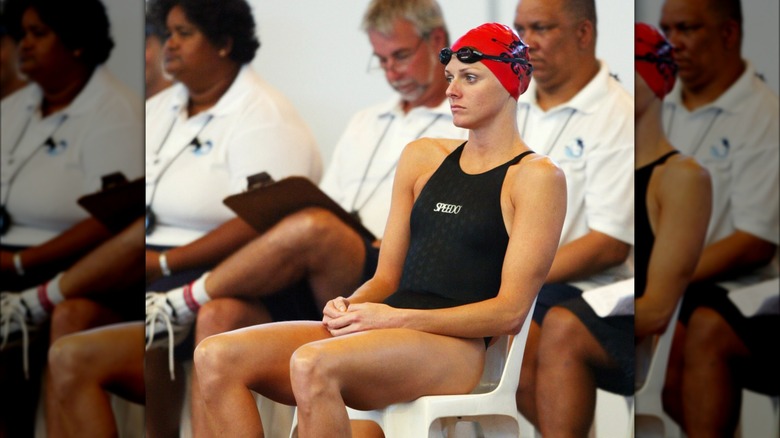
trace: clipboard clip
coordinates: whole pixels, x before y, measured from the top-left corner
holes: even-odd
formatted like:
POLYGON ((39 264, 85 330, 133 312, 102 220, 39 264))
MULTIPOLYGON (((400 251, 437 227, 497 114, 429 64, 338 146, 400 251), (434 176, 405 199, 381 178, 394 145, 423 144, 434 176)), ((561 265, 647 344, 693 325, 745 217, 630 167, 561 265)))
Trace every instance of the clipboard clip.
POLYGON ((247 177, 247 191, 256 189, 264 187, 275 183, 275 180, 266 172, 261 172, 247 177))
POLYGON ((122 172, 114 172, 114 173, 103 175, 101 178, 102 190, 107 190, 127 183, 127 179, 122 172))

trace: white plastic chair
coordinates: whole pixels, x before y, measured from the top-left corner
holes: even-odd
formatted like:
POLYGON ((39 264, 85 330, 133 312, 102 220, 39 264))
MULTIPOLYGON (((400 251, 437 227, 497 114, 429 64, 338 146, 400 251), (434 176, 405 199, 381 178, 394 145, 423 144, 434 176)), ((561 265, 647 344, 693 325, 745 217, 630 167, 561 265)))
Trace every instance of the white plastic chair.
MULTIPOLYGON (((655 347, 650 356, 649 364, 644 382, 636 389, 634 399, 634 415, 636 438, 657 437, 676 438, 681 436, 680 426, 664 412, 661 397, 675 326, 681 306, 682 299, 679 299, 665 332, 659 336, 655 347)), ((645 342, 653 342, 652 337, 648 337, 645 342)), ((638 351, 642 348, 643 344, 639 344, 638 351)))
POLYGON ((776 396, 770 396, 745 389, 742 390, 742 405, 740 419, 740 423, 738 432, 741 438, 759 437, 772 438, 780 438, 780 397, 776 396))
MULTIPOLYGON (((743 389, 742 394, 742 404, 740 418, 739 433, 742 438, 757 437, 780 438, 780 397, 767 395, 743 389)), ((729 297, 744 316, 751 317, 757 314, 776 314, 780 313, 778 306, 778 294, 780 294, 780 279, 776 277, 756 284, 729 291, 729 297)))
MULTIPOLYGON (((522 361, 531 320, 536 303, 535 298, 519 333, 513 337, 507 349, 510 336, 504 335, 488 348, 482 378, 476 388, 469 394, 424 396, 410 402, 395 404, 379 410, 369 411, 360 411, 348 408, 349 418, 355 420, 370 420, 376 422, 383 430, 386 438, 430 437, 443 437, 445 429, 454 427, 455 423, 462 421, 475 422, 480 436, 503 437, 519 437, 519 414, 516 406, 515 395, 518 386, 522 361)), ((297 409, 290 436, 297 437, 297 409)))

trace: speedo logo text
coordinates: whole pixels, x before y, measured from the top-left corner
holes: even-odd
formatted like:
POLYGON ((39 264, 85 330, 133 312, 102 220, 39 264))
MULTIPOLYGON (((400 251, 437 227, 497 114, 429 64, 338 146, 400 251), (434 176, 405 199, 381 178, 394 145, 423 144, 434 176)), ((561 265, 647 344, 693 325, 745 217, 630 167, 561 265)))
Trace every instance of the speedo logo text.
POLYGON ((435 209, 432 211, 450 214, 458 214, 460 211, 462 206, 458 205, 443 203, 437 203, 435 209))

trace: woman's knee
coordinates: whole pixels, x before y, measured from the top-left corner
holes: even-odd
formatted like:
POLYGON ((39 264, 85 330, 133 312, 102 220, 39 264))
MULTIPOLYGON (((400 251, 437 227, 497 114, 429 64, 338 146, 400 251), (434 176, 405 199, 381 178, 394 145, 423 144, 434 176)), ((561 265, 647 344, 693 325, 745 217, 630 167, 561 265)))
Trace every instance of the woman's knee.
POLYGON ((51 379, 50 383, 55 394, 60 398, 71 393, 84 385, 89 367, 87 366, 91 361, 89 346, 76 337, 70 336, 64 336, 53 343, 48 352, 48 362, 50 371, 51 379))
POLYGON ((241 357, 229 340, 223 335, 215 335, 207 338, 198 344, 194 352, 193 359, 195 370, 198 376, 198 380, 203 391, 208 393, 209 388, 214 388, 219 389, 220 383, 237 375, 238 369, 235 364, 240 363, 241 357))
POLYGON ((306 344, 297 349, 290 358, 290 374, 293 390, 298 401, 305 402, 307 398, 324 392, 328 389, 340 386, 335 372, 338 368, 338 355, 325 346, 317 344, 306 344))

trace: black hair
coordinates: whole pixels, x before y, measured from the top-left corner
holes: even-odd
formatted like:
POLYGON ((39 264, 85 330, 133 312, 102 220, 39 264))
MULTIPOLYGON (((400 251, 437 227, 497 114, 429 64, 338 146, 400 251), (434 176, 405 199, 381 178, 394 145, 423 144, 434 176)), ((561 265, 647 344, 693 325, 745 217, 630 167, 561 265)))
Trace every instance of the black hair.
POLYGON ((156 21, 164 27, 169 12, 175 6, 180 6, 188 20, 192 22, 206 37, 215 46, 220 47, 232 40, 232 46, 229 56, 232 60, 240 64, 247 64, 253 59, 260 44, 255 32, 255 24, 250 5, 244 0, 150 0, 150 11, 156 21))
POLYGON ((12 32, 17 32, 14 28, 18 26, 18 31, 21 38, 21 16, 27 9, 34 9, 44 24, 51 28, 68 50, 81 50, 79 60, 86 65, 93 68, 107 60, 114 46, 114 42, 110 35, 110 24, 105 7, 100 0, 8 0, 9 8, 13 7, 15 14, 13 18, 16 22, 11 26, 12 32))
POLYGON ((6 23, 6 20, 4 12, 0 9, 0 37, 2 37, 10 34, 9 29, 6 23))
POLYGON ((733 20, 739 25, 739 31, 740 39, 743 35, 743 14, 740 0, 714 0, 709 3, 709 7, 717 14, 726 19, 733 20))
POLYGON ((596 34, 597 28, 597 18, 595 0, 567 0, 562 7, 569 11, 572 17, 578 20, 584 19, 590 21, 593 26, 594 35, 596 34))
POLYGON ((151 36, 158 38, 162 42, 166 40, 167 34, 165 26, 160 23, 147 11, 145 19, 145 37, 147 38, 151 36))
POLYGON ((20 41, 23 36, 23 32, 21 28, 21 17, 23 10, 21 10, 22 6, 19 1, 14 1, 0 0, 0 36, 8 35, 12 37, 16 42, 20 41))

